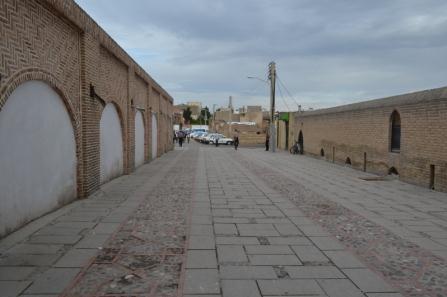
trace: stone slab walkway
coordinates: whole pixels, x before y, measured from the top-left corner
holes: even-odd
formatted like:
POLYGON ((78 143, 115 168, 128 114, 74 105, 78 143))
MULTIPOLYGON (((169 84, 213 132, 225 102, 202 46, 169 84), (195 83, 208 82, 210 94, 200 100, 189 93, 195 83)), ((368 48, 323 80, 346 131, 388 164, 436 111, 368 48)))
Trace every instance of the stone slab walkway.
POLYGON ((368 181, 361 179, 372 175, 303 156, 292 156, 281 152, 273 154, 259 149, 235 149, 225 146, 216 147, 190 143, 141 168, 134 174, 119 178, 103 186, 99 192, 85 200, 78 201, 31 223, 19 231, 0 241, 0 296, 39 296, 166 297, 181 296, 190 297, 311 296, 350 297, 447 296, 447 194, 431 191, 396 181, 368 181))

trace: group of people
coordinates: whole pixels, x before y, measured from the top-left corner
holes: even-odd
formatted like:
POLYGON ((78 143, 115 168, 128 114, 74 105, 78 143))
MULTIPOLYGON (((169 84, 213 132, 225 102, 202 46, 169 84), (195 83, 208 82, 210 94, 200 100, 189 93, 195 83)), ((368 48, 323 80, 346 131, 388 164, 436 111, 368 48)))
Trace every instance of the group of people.
POLYGON ((189 134, 185 132, 180 130, 181 131, 174 131, 173 134, 173 139, 174 143, 178 142, 181 148, 184 142, 186 137, 186 139, 189 144, 190 140, 190 136, 189 134))

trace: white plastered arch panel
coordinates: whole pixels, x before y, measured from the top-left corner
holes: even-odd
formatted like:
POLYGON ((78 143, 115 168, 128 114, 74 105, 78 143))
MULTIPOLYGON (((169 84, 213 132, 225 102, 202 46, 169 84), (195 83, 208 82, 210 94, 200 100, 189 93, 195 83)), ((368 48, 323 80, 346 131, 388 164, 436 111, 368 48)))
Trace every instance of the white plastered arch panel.
POLYGON ((63 100, 55 90, 43 81, 32 80, 22 83, 11 94, 0 112, 0 236, 6 235, 24 224, 76 198, 77 194, 76 169, 77 165, 76 154, 76 145, 73 126, 68 112, 63 100))
POLYGON ((144 151, 145 153, 145 128, 144 124, 143 115, 141 111, 137 109, 135 116, 135 167, 142 166, 140 165, 144 164, 145 158, 144 151))
POLYGON ((100 183, 102 184, 110 180, 123 174, 123 151, 122 130, 119 117, 118 112, 114 104, 107 103, 102 113, 100 123, 100 183))

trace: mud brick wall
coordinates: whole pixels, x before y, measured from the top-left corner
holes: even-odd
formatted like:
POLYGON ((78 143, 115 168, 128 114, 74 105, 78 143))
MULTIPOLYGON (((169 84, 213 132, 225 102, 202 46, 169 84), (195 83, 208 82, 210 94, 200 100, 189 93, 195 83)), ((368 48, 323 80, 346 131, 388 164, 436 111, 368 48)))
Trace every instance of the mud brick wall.
POLYGON ((41 80, 52 86, 63 99, 73 123, 76 142, 78 192, 80 197, 84 197, 98 189, 100 184, 99 125, 102 111, 106 103, 114 103, 119 113, 123 131, 124 173, 131 173, 134 169, 134 121, 137 108, 143 112, 146 132, 145 147, 145 159, 149 162, 151 154, 151 112, 162 115, 158 117, 159 155, 172 149, 171 127, 173 98, 147 73, 87 14, 73 0, 0 0, 0 109, 17 86, 28 80, 41 80))
POLYGON ((305 154, 311 155, 333 162, 344 164, 349 156, 353 168, 386 175, 391 167, 397 169, 400 179, 404 181, 426 187, 430 186, 432 172, 430 168, 434 165, 434 189, 447 192, 447 87, 436 89, 428 90, 326 109, 292 113, 291 118, 289 136, 289 147, 298 139, 299 131, 303 134, 305 154), (394 111, 398 111, 401 121, 401 139, 400 152, 391 152, 391 115, 394 111))

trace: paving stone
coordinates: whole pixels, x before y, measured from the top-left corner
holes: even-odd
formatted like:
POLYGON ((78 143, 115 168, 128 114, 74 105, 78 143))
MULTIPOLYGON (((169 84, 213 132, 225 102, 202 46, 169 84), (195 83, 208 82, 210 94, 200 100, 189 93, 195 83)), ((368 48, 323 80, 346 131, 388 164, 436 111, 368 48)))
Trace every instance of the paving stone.
POLYGON ((213 216, 220 217, 231 217, 232 215, 233 214, 229 211, 231 210, 225 209, 213 209, 212 212, 213 216))
POLYGON ((191 295, 187 294, 189 295, 183 295, 183 297, 220 297, 223 295, 191 295))
POLYGON ((80 228, 72 227, 74 228, 63 227, 47 226, 34 233, 34 235, 78 235, 81 231, 85 229, 86 228, 80 228))
POLYGON ((51 225, 51 227, 64 228, 70 228, 87 229, 91 229, 98 223, 90 222, 58 222, 56 223, 51 225))
POLYGON ((285 216, 280 210, 276 209, 263 209, 264 214, 268 217, 285 217, 285 216))
POLYGON ((299 231, 297 227, 293 224, 289 223, 290 224, 274 224, 274 225, 276 229, 280 234, 285 236, 292 235, 302 235, 301 231, 299 231))
POLYGON ((248 255, 251 264, 254 265, 302 265, 302 264, 295 255, 248 255))
POLYGON ((268 254, 274 255, 278 255, 293 254, 293 252, 288 246, 284 245, 283 246, 279 245, 247 245, 245 247, 247 254, 251 254, 270 255, 268 254))
POLYGON ((37 268, 33 267, 13 267, 15 266, 10 267, 6 266, 7 267, 0 267, 0 281, 15 281, 26 280, 29 275, 37 268))
POLYGON ((295 217, 291 216, 293 217, 289 217, 290 221, 291 221, 299 227, 305 225, 314 225, 315 223, 310 219, 306 217, 302 216, 295 217))
POLYGON ((222 287, 223 297, 261 297, 256 281, 252 280, 222 280, 222 287))
POLYGON ((248 260, 243 247, 242 245, 218 245, 217 248, 219 263, 234 262, 248 262, 248 260))
POLYGON ((243 218, 225 217, 214 217, 213 219, 214 223, 249 223, 249 219, 247 218, 243 218))
POLYGON ((105 242, 109 239, 110 235, 104 234, 89 234, 80 241, 73 247, 77 249, 80 248, 85 248, 90 249, 99 248, 103 246, 105 242))
POLYGON ((37 243, 56 244, 74 244, 79 241, 82 237, 83 236, 77 235, 35 235, 37 236, 32 236, 29 241, 31 243, 37 243))
POLYGON ((240 237, 216 237, 216 244, 222 245, 223 244, 238 245, 242 244, 243 245, 258 245, 260 244, 257 238, 255 237, 244 237, 238 236, 240 237))
POLYGON ((324 252, 337 267, 342 268, 365 268, 365 265, 356 257, 349 252, 347 251, 324 251, 324 252))
POLYGON ((324 295, 324 293, 316 281, 312 280, 303 280, 295 279, 293 280, 258 280, 258 282, 262 295, 282 295, 287 296, 296 294, 297 295, 324 295))
POLYGON ((319 279, 318 282, 325 292, 331 297, 364 297, 364 295, 350 280, 346 279, 319 279))
POLYGON ((210 216, 203 216, 195 215, 191 217, 191 224, 201 224, 208 225, 212 224, 212 217, 210 216))
POLYGON ((367 294, 366 295, 366 296, 371 297, 403 297, 405 296, 399 293, 369 293, 367 294))
POLYGON ((220 265, 220 278, 223 279, 276 279, 277 276, 273 268, 269 266, 236 266, 220 265))
POLYGON ((51 266, 62 254, 39 255, 33 254, 8 254, 1 258, 0 259, 0 267, 5 266, 51 266))
POLYGON ((73 268, 80 267, 78 268, 85 266, 88 262, 92 258, 98 253, 98 249, 72 249, 69 251, 54 264, 54 267, 62 267, 73 268))
POLYGON ((237 229, 235 224, 220 224, 216 223, 215 225, 214 223, 214 231, 216 235, 237 235, 238 233, 237 229))
POLYGON ((329 233, 326 231, 321 227, 317 225, 302 225, 298 228, 307 236, 329 236, 329 233))
POLYGON ((10 249, 6 252, 9 254, 31 254, 35 255, 40 254, 56 254, 62 249, 63 245, 57 244, 33 244, 23 243, 25 244, 20 244, 16 245, 11 249, 10 249))
POLYGON ((341 271, 334 266, 285 266, 284 268, 288 273, 291 278, 296 279, 294 278, 301 279, 323 279, 327 278, 331 279, 342 278, 346 278, 346 276, 341 273, 341 271))
POLYGON ((61 293, 76 276, 79 273, 80 269, 76 268, 51 268, 38 277, 28 289, 26 290, 26 294, 56 294, 61 293))
POLYGON ((268 237, 267 239, 271 245, 304 245, 308 246, 313 244, 307 239, 308 238, 303 237, 268 237))
POLYGON ((205 236, 191 235, 189 238, 189 245, 188 249, 195 249, 202 250, 211 249, 215 249, 215 240, 214 236, 205 236))
POLYGON ((184 294, 220 294, 219 279, 217 269, 186 269, 185 276, 185 281, 183 291, 184 294))
POLYGON ((214 250, 188 250, 187 255, 187 259, 186 268, 217 268, 217 265, 216 254, 214 250))
POLYGON ((395 292, 398 291, 390 285, 386 283, 383 279, 369 269, 343 269, 343 271, 362 291, 367 292, 395 292))
POLYGON ((20 295, 20 293, 24 291, 31 283, 30 281, 0 281, 0 292, 2 297, 15 297, 20 295))
POLYGON ((190 235, 213 236, 214 234, 212 225, 201 225, 193 224, 195 225, 191 225, 190 231, 190 235))
POLYGON ((241 236, 280 236, 280 235, 276 229, 274 228, 273 224, 237 224, 237 227, 241 236))
POLYGON ((118 228, 120 225, 120 223, 110 223, 100 222, 92 231, 93 233, 100 234, 111 234, 115 232, 118 228))
POLYGON ((325 263, 329 262, 329 260, 321 251, 316 248, 312 246, 292 246, 293 251, 295 252, 299 259, 303 262, 308 262, 325 263))
POLYGON ((211 215, 211 209, 208 207, 193 207, 192 212, 193 215, 211 215))
POLYGON ((309 237, 309 238, 319 249, 324 251, 327 250, 343 250, 345 249, 340 243, 338 240, 331 237, 309 237))

